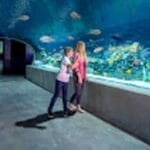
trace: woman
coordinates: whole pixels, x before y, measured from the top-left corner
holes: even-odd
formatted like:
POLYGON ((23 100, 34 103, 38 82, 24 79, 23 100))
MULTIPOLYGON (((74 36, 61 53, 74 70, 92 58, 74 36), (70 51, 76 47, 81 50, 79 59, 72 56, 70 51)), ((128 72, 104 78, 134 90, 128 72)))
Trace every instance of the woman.
POLYGON ((78 112, 83 113, 84 113, 84 111, 81 107, 80 103, 81 101, 81 97, 83 89, 84 83, 86 79, 86 75, 87 61, 87 57, 85 47, 85 43, 81 41, 79 41, 76 46, 76 47, 73 59, 73 63, 76 63, 77 64, 75 68, 73 69, 73 73, 74 85, 75 91, 73 95, 72 95, 70 100, 69 103, 69 109, 72 110, 75 108, 73 104, 73 103, 76 98, 77 107, 78 108, 76 108, 78 112))

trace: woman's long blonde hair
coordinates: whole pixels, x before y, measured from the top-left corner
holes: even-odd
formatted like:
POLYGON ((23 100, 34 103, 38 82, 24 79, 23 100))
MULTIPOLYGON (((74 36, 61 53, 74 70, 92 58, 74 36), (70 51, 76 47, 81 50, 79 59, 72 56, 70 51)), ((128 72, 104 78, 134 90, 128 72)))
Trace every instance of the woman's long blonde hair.
POLYGON ((79 55, 79 56, 83 57, 87 57, 86 51, 86 47, 84 42, 82 41, 78 41, 76 47, 76 51, 79 55))

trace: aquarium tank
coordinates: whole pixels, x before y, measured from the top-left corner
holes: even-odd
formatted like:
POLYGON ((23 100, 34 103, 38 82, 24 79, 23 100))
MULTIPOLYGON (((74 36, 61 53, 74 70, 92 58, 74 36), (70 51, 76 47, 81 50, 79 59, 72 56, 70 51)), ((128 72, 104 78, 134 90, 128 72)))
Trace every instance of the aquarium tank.
POLYGON ((76 42, 80 40, 84 41, 86 43, 86 47, 88 58, 88 67, 87 71, 89 75, 131 81, 135 80, 138 81, 143 81, 148 83, 150 80, 150 0, 83 0, 29 0, 6 0, 8 1, 1 0, 0 7, 1 12, 0 15, 0 36, 11 37, 23 40, 33 46, 35 50, 35 56, 34 65, 45 67, 59 67, 63 54, 63 50, 65 46, 70 46, 75 47, 76 42))

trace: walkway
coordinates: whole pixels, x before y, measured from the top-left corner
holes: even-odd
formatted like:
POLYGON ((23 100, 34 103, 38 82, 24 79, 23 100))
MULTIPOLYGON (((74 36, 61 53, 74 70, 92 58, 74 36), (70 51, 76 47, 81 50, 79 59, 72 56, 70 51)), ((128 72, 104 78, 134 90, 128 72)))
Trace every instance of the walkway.
POLYGON ((56 105, 55 109, 57 112, 56 114, 57 118, 52 120, 47 120, 46 110, 49 103, 49 100, 52 94, 33 84, 27 80, 22 77, 6 77, 0 76, 0 150, 150 150, 150 146, 136 139, 120 130, 101 120, 88 113, 81 114, 77 113, 67 118, 62 118, 60 110, 61 110, 61 101, 59 100, 56 105))

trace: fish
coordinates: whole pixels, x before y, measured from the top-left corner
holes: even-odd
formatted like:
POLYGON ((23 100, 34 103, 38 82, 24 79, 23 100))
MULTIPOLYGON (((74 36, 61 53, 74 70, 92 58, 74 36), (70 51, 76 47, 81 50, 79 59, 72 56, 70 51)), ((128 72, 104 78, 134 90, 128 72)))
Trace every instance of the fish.
POLYGON ((90 41, 91 43, 95 41, 93 39, 89 39, 89 43, 90 41))
POLYGON ((68 40, 72 40, 76 39, 72 36, 68 36, 68 38, 67 36, 68 40))
POLYGON ((127 69, 126 72, 127 74, 131 74, 132 73, 132 69, 127 69))
POLYGON ((122 41, 123 40, 122 36, 118 33, 114 33, 116 34, 111 35, 111 38, 117 41, 122 41))
POLYGON ((99 29, 91 29, 89 32, 89 34, 98 36, 99 35, 100 35, 102 31, 99 29))
POLYGON ((93 63, 97 62, 97 58, 91 57, 89 55, 88 60, 88 62, 93 63))
POLYGON ((50 43, 55 41, 55 39, 50 36, 44 35, 40 37, 40 41, 44 43, 50 43))
POLYGON ((79 15, 76 11, 72 11, 70 14, 70 17, 73 19, 78 20, 76 19, 81 19, 80 13, 79 15))
POLYGON ((18 17, 15 17, 8 26, 9 30, 10 29, 14 28, 17 22, 20 21, 26 22, 27 21, 30 19, 30 16, 26 15, 22 15, 18 17))
POLYGON ((93 52, 96 53, 100 52, 105 48, 102 47, 98 47, 94 49, 93 52))
POLYGON ((141 60, 137 59, 136 58, 133 62, 133 65, 137 66, 141 64, 141 60))
POLYGON ((45 48, 44 47, 40 47, 40 50, 44 50, 45 52, 45 48))
POLYGON ((26 21, 30 19, 30 16, 26 15, 21 15, 23 16, 19 16, 17 20, 26 21))

